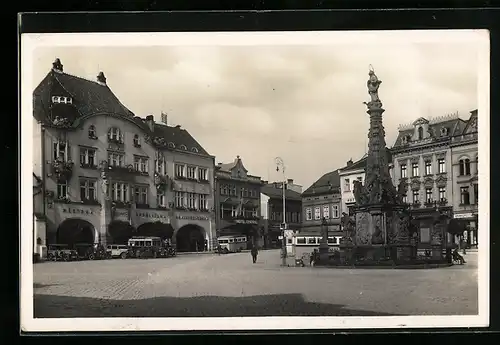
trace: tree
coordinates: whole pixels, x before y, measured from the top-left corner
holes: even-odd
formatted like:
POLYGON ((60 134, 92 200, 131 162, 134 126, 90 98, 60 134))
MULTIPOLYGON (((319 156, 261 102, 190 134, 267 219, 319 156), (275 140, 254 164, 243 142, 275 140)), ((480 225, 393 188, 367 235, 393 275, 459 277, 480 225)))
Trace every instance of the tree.
POLYGON ((127 244, 129 238, 133 236, 136 231, 132 225, 125 221, 112 221, 108 226, 108 232, 112 239, 114 244, 127 244))

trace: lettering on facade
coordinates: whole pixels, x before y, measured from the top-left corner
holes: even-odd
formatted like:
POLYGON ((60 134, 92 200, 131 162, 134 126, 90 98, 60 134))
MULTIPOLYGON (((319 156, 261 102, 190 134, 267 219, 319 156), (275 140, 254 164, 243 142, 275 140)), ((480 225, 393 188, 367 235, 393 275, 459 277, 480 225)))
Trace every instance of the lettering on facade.
POLYGON ((472 213, 464 213, 460 214, 454 214, 454 218, 456 219, 469 218, 474 217, 474 214, 472 213))
POLYGON ((157 213, 147 212, 136 212, 136 216, 139 217, 147 218, 160 219, 168 219, 168 216, 157 213))
POLYGON ((258 224, 257 220, 235 220, 235 223, 240 224, 258 224))
POLYGON ((94 214, 93 210, 89 209, 70 208, 63 207, 62 210, 63 213, 77 214, 86 215, 94 215, 94 214))
POLYGON ((113 219, 118 220, 129 221, 129 214, 128 210, 115 210, 113 219))
POLYGON ((209 220, 209 218, 204 216, 187 216, 177 215, 176 217, 177 219, 194 220, 209 220))

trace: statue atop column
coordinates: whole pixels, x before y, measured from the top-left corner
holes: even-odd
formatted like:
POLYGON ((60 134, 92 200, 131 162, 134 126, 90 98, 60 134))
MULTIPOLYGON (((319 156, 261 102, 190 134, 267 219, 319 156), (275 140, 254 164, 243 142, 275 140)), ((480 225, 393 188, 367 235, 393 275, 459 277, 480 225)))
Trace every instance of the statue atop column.
POLYGON ((378 92, 379 87, 382 82, 383 81, 379 80, 374 71, 373 67, 370 64, 369 77, 369 78, 367 82, 368 92, 371 98, 371 102, 364 102, 370 110, 371 109, 382 108, 382 104, 379 97, 378 92))

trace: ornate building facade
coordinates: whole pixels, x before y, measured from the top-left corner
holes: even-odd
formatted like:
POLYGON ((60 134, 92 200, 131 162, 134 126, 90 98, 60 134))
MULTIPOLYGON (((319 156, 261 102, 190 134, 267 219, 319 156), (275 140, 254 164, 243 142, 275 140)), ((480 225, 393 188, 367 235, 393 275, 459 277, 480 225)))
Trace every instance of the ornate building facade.
MULTIPOLYGON (((264 180, 264 184, 261 189, 261 220, 264 233, 264 247, 279 248, 281 245, 279 238, 282 234, 281 225, 284 221, 283 216, 283 182, 268 183, 264 180)), ((285 220, 288 230, 300 231, 302 219, 302 209, 301 186, 294 184, 292 179, 288 179, 285 185, 285 208, 286 216, 285 220)))
POLYGON ((479 202, 478 175, 479 171, 478 167, 478 134, 477 123, 478 111, 472 111, 463 131, 457 131, 452 138, 450 146, 451 148, 453 187, 453 217, 459 221, 463 229, 463 239, 468 246, 476 247, 478 243, 478 206, 479 202))
POLYGON ((241 159, 238 155, 233 162, 225 164, 220 162, 215 169, 215 204, 217 231, 218 236, 227 235, 246 235, 249 247, 255 244, 263 247, 263 233, 260 222, 260 202, 261 188, 263 183, 260 177, 248 174, 248 170, 244 166, 241 159))
POLYGON ((203 249, 215 235, 215 220, 212 212, 214 204, 213 188, 214 158, 205 151, 188 132, 179 126, 173 127, 166 125, 166 115, 162 115, 162 122, 156 123, 152 114, 143 119, 136 116, 120 102, 108 86, 104 75, 101 71, 94 82, 65 73, 58 58, 50 71, 33 92, 34 115, 33 120, 33 160, 34 178, 40 191, 36 196, 34 190, 35 235, 37 246, 42 247, 47 244, 103 243, 125 243, 130 236, 135 234, 169 236, 181 251, 203 249))
POLYGON ((451 115, 430 120, 419 118, 411 124, 399 127, 399 133, 395 143, 391 150, 393 159, 393 180, 395 185, 399 185, 402 180, 406 182, 404 186, 404 202, 410 204, 415 225, 418 229, 417 236, 420 249, 430 245, 434 222, 434 218, 437 210, 449 217, 453 216, 452 208, 454 196, 454 174, 450 144, 455 133, 462 133, 467 123, 456 114, 451 115))
POLYGON ((339 170, 335 170, 324 175, 315 182, 307 189, 302 194, 302 221, 301 234, 321 236, 321 228, 322 220, 324 217, 327 223, 329 236, 342 236, 340 227, 341 211, 341 204, 340 181, 339 170))

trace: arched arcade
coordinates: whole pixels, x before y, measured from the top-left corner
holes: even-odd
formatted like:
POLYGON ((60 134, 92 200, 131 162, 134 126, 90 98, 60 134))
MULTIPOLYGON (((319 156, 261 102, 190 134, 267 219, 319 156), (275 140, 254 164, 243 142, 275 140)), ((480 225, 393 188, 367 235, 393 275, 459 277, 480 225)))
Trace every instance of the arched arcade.
POLYGON ((194 224, 186 224, 177 230, 176 235, 176 247, 178 252, 198 252, 205 251, 207 246, 206 237, 206 232, 201 226, 194 224))
POLYGON ((93 225, 89 222, 85 220, 77 218, 70 218, 65 220, 61 223, 57 229, 56 236, 56 240, 58 244, 65 244, 70 246, 81 243, 89 244, 98 243, 99 241, 99 237, 98 233, 93 225))

